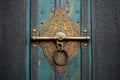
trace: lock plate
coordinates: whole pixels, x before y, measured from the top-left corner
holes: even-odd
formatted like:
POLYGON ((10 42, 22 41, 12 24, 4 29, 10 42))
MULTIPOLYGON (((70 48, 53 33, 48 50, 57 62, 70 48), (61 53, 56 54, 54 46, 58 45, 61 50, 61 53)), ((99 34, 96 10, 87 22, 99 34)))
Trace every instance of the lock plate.
MULTIPOLYGON (((65 10, 62 8, 58 8, 57 10, 56 8, 54 15, 47 21, 43 24, 43 27, 41 31, 40 32, 40 36, 43 37, 55 37, 57 33, 61 32, 65 34, 68 37, 80 36, 80 32, 79 28, 78 28, 76 23, 67 15, 65 10)), ((67 51, 69 59, 70 60, 77 55, 80 44, 80 42, 78 41, 63 41, 64 45, 65 44, 63 48, 67 51)), ((56 42, 52 41, 41 41, 40 44, 43 50, 45 55, 52 61, 54 60, 52 59, 54 51, 57 49, 56 42)), ((59 66, 57 64, 56 68, 59 73, 61 73, 65 70, 65 66, 59 66), (64 67, 64 69, 62 68, 64 67)))

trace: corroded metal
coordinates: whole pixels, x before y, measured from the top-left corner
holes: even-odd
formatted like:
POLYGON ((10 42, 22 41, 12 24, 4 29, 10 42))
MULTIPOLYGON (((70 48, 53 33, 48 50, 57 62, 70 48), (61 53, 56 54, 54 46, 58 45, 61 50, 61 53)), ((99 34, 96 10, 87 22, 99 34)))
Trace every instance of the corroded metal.
MULTIPOLYGON (((40 37, 37 37, 36 39, 42 37, 46 38, 47 39, 51 37, 51 39, 55 39, 59 38, 54 36, 59 32, 63 32, 67 37, 62 39, 66 39, 68 36, 70 39, 74 39, 71 37, 77 36, 79 39, 80 35, 80 30, 78 28, 76 23, 70 18, 69 17, 66 13, 66 12, 63 8, 60 8, 56 9, 55 13, 48 21, 43 24, 43 27, 41 31, 40 32, 40 37)), ((64 47, 64 49, 68 54, 68 56, 70 60, 77 55, 79 46, 80 46, 80 42, 78 41, 70 41, 66 40, 62 42, 64 43, 64 45, 63 49, 64 47)), ((40 44, 43 49, 45 55, 52 61, 54 60, 52 59, 54 51, 57 50, 56 41, 49 41, 51 40, 45 41, 43 39, 40 43, 40 44)), ((65 66, 60 66, 56 65, 56 68, 59 73, 61 73, 65 71, 65 66)))
POLYGON ((68 59, 68 54, 65 50, 61 49, 63 50, 58 49, 54 51, 56 52, 53 53, 53 59, 54 63, 58 66, 64 66, 68 63, 69 57, 68 59))

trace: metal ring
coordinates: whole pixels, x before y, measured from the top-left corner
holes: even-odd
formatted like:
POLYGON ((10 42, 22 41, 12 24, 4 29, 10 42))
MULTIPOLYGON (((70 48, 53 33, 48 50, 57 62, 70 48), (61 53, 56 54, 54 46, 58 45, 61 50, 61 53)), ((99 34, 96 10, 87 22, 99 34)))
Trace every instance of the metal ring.
POLYGON ((63 66, 67 64, 68 62, 68 55, 66 51, 64 50, 60 50, 58 49, 54 51, 53 56, 53 60, 55 64, 59 66, 63 66), (64 62, 62 64, 57 62, 56 59, 56 54, 59 54, 59 52, 63 52, 64 53, 66 58, 64 62))

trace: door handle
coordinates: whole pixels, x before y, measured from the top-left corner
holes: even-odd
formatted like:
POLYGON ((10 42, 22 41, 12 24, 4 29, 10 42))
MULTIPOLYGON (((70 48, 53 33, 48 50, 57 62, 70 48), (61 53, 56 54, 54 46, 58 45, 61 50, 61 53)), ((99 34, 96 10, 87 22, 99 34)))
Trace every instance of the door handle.
POLYGON ((63 32, 59 32, 54 36, 56 37, 40 37, 36 36, 38 37, 34 36, 33 35, 32 40, 78 40, 76 41, 83 40, 90 40, 90 36, 86 36, 76 37, 66 37, 66 36, 63 32))
POLYGON ((54 37, 38 37, 34 36, 33 35, 32 40, 90 40, 90 37, 89 36, 77 37, 66 37, 62 38, 54 37))
POLYGON ((91 38, 89 36, 77 37, 66 37, 66 36, 63 32, 59 32, 54 36, 56 37, 38 37, 34 36, 33 35, 32 40, 39 40, 37 41, 41 40, 45 40, 44 41, 48 40, 48 41, 52 40, 56 40, 57 42, 57 50, 54 51, 53 56, 53 60, 56 65, 61 66, 65 66, 67 63, 69 59, 67 51, 63 49, 63 43, 61 41, 65 40, 69 41, 67 40, 73 40, 71 41, 76 40, 78 41, 83 40, 88 40, 91 38), (65 61, 61 63, 58 62, 56 58, 56 55, 60 53, 63 53, 65 56, 65 61))

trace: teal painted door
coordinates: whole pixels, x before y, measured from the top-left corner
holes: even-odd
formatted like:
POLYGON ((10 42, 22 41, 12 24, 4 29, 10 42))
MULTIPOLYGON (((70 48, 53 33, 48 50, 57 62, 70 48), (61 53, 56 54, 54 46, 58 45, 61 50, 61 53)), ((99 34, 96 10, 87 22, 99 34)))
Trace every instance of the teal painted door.
POLYGON ((41 29, 43 28, 43 24, 47 21, 54 15, 54 11, 58 8, 63 8, 65 9, 67 14, 77 25, 81 33, 80 37, 81 36, 85 36, 87 35, 91 36, 91 32, 92 20, 91 18, 92 16, 91 12, 92 8, 92 1, 90 0, 31 0, 27 0, 27 33, 28 31, 27 38, 28 38, 27 43, 28 44, 26 50, 27 48, 26 63, 26 80, 92 80, 92 59, 91 44, 91 40, 88 42, 81 42, 80 47, 76 56, 66 65, 66 69, 64 73, 60 74, 57 72, 54 66, 51 62, 44 54, 43 50, 40 45, 40 42, 38 41, 33 41, 29 40, 30 37, 35 36, 39 36, 40 34, 41 29), (37 31, 33 30, 36 29, 37 31), (86 28, 87 32, 85 30, 86 28), (31 33, 31 35, 28 34, 31 33))

